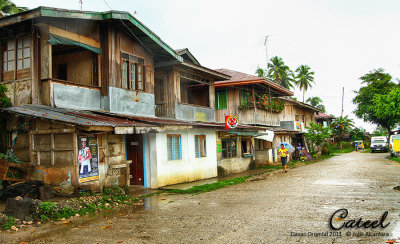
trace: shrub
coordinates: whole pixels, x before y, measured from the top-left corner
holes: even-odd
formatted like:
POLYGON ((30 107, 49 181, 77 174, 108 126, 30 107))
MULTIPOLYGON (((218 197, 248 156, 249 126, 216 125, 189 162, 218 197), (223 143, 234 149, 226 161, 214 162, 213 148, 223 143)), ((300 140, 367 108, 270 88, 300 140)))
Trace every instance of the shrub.
POLYGON ((327 146, 323 147, 322 152, 323 155, 329 155, 329 151, 327 147, 325 147, 327 146))

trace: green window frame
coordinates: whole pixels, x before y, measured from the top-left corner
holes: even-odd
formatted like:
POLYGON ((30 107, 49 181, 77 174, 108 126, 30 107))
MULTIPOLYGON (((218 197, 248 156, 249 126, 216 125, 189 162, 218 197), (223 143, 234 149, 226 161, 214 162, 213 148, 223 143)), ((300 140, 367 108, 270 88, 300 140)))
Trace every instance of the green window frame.
POLYGON ((218 109, 228 109, 228 103, 227 90, 225 89, 221 90, 216 90, 215 95, 215 108, 218 109))

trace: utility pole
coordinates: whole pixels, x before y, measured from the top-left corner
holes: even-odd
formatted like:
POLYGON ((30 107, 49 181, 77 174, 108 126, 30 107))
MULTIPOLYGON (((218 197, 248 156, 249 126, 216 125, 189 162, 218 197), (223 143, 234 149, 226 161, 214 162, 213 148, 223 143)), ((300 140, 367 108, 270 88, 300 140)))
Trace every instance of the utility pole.
POLYGON ((267 66, 266 67, 268 68, 268 52, 267 48, 268 42, 268 36, 269 38, 268 34, 265 39, 264 44, 266 52, 266 64, 267 66))
POLYGON ((80 8, 81 12, 82 10, 83 0, 79 0, 80 8))
POLYGON ((344 88, 343 86, 342 97, 342 104, 341 117, 343 117, 343 110, 344 96, 344 88))

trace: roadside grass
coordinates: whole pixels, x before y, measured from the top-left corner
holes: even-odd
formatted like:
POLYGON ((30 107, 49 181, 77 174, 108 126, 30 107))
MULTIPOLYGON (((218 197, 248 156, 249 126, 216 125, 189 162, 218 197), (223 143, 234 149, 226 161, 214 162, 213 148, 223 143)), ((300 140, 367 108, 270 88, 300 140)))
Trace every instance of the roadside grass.
POLYGON ((355 150, 353 149, 355 148, 344 148, 346 149, 341 149, 333 150, 332 152, 333 154, 340 153, 349 153, 355 150))
POLYGON ((389 156, 388 159, 393 161, 397 161, 396 162, 400 163, 400 158, 398 157, 389 156))
POLYGON ((245 182, 248 178, 252 177, 254 175, 249 175, 251 176, 247 176, 235 178, 231 179, 223 180, 213 183, 203 185, 195 186, 191 188, 183 190, 182 189, 178 189, 164 190, 169 193, 186 194, 197 194, 216 190, 230 185, 234 185, 245 182))
POLYGON ((361 153, 370 153, 371 152, 369 147, 367 150, 366 148, 363 152, 362 150, 361 153))

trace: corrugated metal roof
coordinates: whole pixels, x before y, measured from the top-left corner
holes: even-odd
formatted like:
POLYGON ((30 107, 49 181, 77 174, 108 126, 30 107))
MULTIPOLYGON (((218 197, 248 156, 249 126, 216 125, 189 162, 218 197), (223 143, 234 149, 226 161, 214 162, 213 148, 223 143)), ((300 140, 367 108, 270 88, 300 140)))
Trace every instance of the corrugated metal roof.
POLYGON ((315 114, 315 119, 334 119, 335 117, 331 115, 330 115, 320 112, 316 113, 315 114))
MULTIPOLYGON (((103 112, 97 112, 104 114, 112 116, 116 116, 118 117, 131 119, 138 122, 144 123, 148 123, 159 126, 166 125, 175 125, 188 126, 209 127, 224 128, 226 124, 222 123, 210 122, 189 121, 185 121, 168 118, 156 117, 150 117, 132 116, 122 115, 105 112, 101 111, 103 112)), ((237 128, 240 129, 251 129, 256 130, 263 129, 263 127, 254 126, 242 125, 239 124, 237 128)))
POLYGON ((92 112, 86 111, 81 111, 65 109, 58 108, 41 105, 25 105, 18 107, 11 107, 3 109, 5 111, 27 116, 52 120, 68 123, 86 126, 96 126, 119 127, 134 127, 132 126, 146 127, 153 126, 150 124, 146 124, 127 119, 118 118, 113 116, 109 116, 102 114, 97 114, 92 112))
POLYGON ((285 95, 290 95, 291 97, 294 93, 280 85, 266 79, 257 76, 244 73, 241 72, 228 69, 217 69, 215 70, 219 72, 227 75, 231 77, 229 80, 223 81, 215 81, 215 87, 220 87, 232 85, 247 85, 253 83, 261 83, 269 86, 281 92, 285 95))

